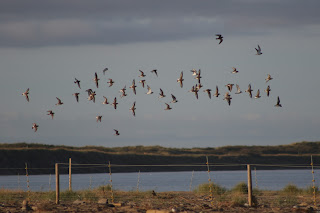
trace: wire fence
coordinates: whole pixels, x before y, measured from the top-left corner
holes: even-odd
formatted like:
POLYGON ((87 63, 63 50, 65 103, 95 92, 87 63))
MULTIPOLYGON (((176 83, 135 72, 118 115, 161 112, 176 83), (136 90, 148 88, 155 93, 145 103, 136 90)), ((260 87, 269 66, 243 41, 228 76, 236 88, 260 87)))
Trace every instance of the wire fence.
MULTIPOLYGON (((247 164, 211 164, 207 158, 206 164, 193 164, 187 165, 181 164, 159 165, 131 165, 107 164, 79 164, 59 163, 59 171, 67 171, 71 167, 72 174, 59 174, 59 201, 66 202, 81 200, 95 202, 102 198, 107 198, 113 202, 126 199, 128 202, 137 199, 142 199, 146 196, 155 197, 159 194, 164 194, 168 192, 180 193, 183 198, 186 194, 190 200, 191 194, 212 206, 226 202, 230 202, 234 205, 249 205, 248 198, 249 189, 247 168, 247 164), (170 169, 179 168, 177 172, 141 172, 147 167, 161 167, 170 169), (74 171, 87 171, 91 168, 102 168, 105 173, 74 174, 74 171), (121 173, 111 173, 116 167, 137 172, 121 173), (228 170, 228 168, 237 168, 237 170, 228 170)), ((296 164, 281 164, 277 165, 263 164, 251 164, 252 198, 253 205, 284 206, 307 205, 317 208, 320 202, 318 181, 320 172, 320 166, 313 163, 311 158, 310 165, 296 164)), ((0 202, 6 202, 14 200, 39 200, 43 199, 52 201, 56 200, 56 180, 54 168, 33 168, 27 165, 23 168, 14 168, 26 172, 16 175, 0 176, 0 202), (28 174, 30 170, 37 170, 37 174, 44 170, 51 170, 52 174, 32 175, 28 174)))

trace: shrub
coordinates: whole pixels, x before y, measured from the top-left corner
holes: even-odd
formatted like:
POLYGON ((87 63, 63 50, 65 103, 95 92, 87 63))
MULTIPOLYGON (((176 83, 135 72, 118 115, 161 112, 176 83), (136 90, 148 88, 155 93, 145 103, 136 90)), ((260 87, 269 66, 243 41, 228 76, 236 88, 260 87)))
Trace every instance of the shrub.
MULTIPOLYGON (((225 193, 226 192, 226 188, 223 187, 217 184, 215 184, 211 183, 211 188, 214 195, 221 195, 225 193)), ((210 187, 209 183, 203 183, 205 184, 201 184, 193 191, 198 192, 202 192, 209 193, 210 191, 210 187)))
POLYGON ((285 186, 282 190, 282 192, 284 192, 286 194, 292 195, 296 195, 302 192, 302 190, 297 187, 297 186, 293 184, 289 184, 285 186))
POLYGON ((238 192, 242 194, 248 194, 248 187, 246 183, 242 182, 239 183, 232 188, 231 191, 236 192, 238 192))

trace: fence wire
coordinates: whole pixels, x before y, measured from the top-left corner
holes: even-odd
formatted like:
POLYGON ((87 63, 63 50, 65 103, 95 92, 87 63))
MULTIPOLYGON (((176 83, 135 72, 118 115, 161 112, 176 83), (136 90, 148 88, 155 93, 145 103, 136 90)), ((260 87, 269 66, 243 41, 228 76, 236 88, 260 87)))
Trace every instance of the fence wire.
MULTIPOLYGON (((230 202, 234 205, 247 205, 248 199, 248 183, 246 168, 247 164, 214 164, 209 162, 205 164, 173 164, 151 165, 89 164, 72 164, 72 170, 87 171, 91 168, 103 168, 105 173, 81 174, 72 174, 72 191, 68 190, 69 178, 68 174, 60 174, 60 200, 68 202, 79 200, 84 200, 88 202, 96 202, 103 197, 114 200, 125 200, 131 202, 148 198, 161 199, 167 196, 178 200, 190 200, 194 199, 201 200, 209 205, 219 205, 226 202, 230 202), (187 171, 171 172, 140 172, 143 167, 161 167, 168 168, 175 167, 183 168, 187 171), (112 186, 110 181, 111 173, 110 168, 123 168, 127 167, 134 168, 137 172, 123 173, 112 173, 112 186), (238 170, 228 170, 229 167, 237 167, 238 170), (199 172, 189 168, 199 167, 199 172), (220 167, 225 167, 223 171, 219 170, 220 167), (165 194, 169 192, 174 195, 165 194), (210 175, 208 180, 208 170, 210 175)), ((281 207, 303 205, 316 206, 319 201, 319 183, 320 166, 312 163, 310 165, 294 164, 281 164, 277 165, 265 164, 251 164, 252 172, 253 199, 254 205, 265 205, 273 207, 281 207)), ((33 168, 28 164, 28 171, 36 170, 40 173, 45 170, 51 170, 52 174, 31 175, 22 172, 16 175, 0 176, 0 202, 8 202, 27 199, 31 200, 55 200, 55 184, 54 168, 33 168)), ((68 163, 60 163, 59 169, 66 170, 70 167, 68 163)), ((14 170, 24 171, 24 168, 0 168, 0 170, 14 170)))

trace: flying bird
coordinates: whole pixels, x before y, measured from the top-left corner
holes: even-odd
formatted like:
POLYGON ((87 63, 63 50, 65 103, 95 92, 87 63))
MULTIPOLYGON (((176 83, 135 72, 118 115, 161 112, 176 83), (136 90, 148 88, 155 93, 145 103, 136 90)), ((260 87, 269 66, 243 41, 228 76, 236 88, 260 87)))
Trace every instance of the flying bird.
POLYGON ((211 89, 207 89, 202 91, 207 92, 208 95, 211 100, 211 89))
POLYGON ((252 92, 253 90, 251 88, 251 83, 250 85, 249 83, 248 88, 245 92, 248 92, 250 97, 251 99, 252 97, 252 92))
POLYGON ((123 97, 128 95, 125 93, 126 89, 126 86, 123 87, 125 88, 120 89, 121 94, 122 93, 120 97, 122 98, 123 97))
POLYGON ((81 93, 75 93, 71 95, 75 96, 77 102, 79 102, 79 94, 81 93))
POLYGON ((178 101, 174 95, 172 94, 171 93, 172 99, 171 103, 177 103, 178 101))
POLYGON ((62 99, 59 99, 57 96, 56 98, 58 101, 59 102, 54 105, 62 105, 64 103, 60 100, 62 99))
POLYGON ((136 88, 137 86, 135 84, 135 79, 133 79, 132 85, 130 87, 133 91, 136 96, 136 88))
POLYGON ((264 90, 267 94, 268 98, 271 90, 270 87, 270 86, 269 84, 268 87, 264 90))
POLYGON ((115 83, 110 77, 108 82, 107 83, 109 84, 109 88, 110 87, 115 83))
POLYGON ((117 136, 121 135, 120 134, 118 130, 114 129, 115 133, 114 135, 117 136))
POLYGON ((256 99, 261 98, 260 94, 260 90, 258 89, 255 97, 256 99))
POLYGON ((99 79, 100 80, 97 75, 97 72, 95 72, 95 78, 93 79, 95 83, 97 88, 98 88, 99 85, 98 84, 99 79))
POLYGON ((139 70, 141 74, 140 75, 139 77, 145 77, 146 76, 142 70, 139 70))
POLYGON ((93 92, 89 95, 88 100, 91 101, 92 100, 95 104, 95 98, 96 94, 95 91, 93 92))
POLYGON ((138 82, 141 83, 143 88, 144 88, 145 84, 145 79, 143 79, 138 82))
POLYGON ((266 83, 271 80, 273 79, 270 74, 267 74, 267 78, 265 79, 266 81, 266 83))
POLYGON ((155 69, 151 71, 153 73, 158 77, 157 69, 155 69))
POLYGON ((231 100, 232 98, 230 94, 228 93, 230 92, 226 92, 226 93, 223 100, 227 100, 229 107, 231 104, 231 100))
POLYGON ((165 95, 164 94, 164 93, 162 89, 160 88, 159 98, 163 98, 167 96, 165 95))
POLYGON ((197 78, 199 85, 200 83, 200 79, 202 78, 201 75, 201 71, 200 68, 195 78, 196 80, 197 78))
POLYGON ((104 96, 103 95, 104 101, 101 103, 106 105, 107 104, 109 104, 109 103, 106 97, 104 96))
POLYGON ((51 110, 46 111, 49 113, 46 115, 50 115, 52 118, 53 119, 55 113, 51 110))
POLYGON ((101 122, 102 116, 100 115, 98 116, 96 116, 96 120, 97 122, 101 122))
POLYGON ((282 107, 281 103, 280 105, 280 99, 278 95, 277 100, 277 105, 276 103, 275 107, 282 107))
POLYGON ((34 129, 34 132, 37 132, 39 125, 38 126, 35 122, 34 124, 33 122, 32 129, 34 129))
POLYGON ((113 103, 111 105, 115 106, 114 107, 115 110, 117 107, 117 103, 118 105, 117 100, 115 96, 113 103))
POLYGON ((221 44, 223 40, 223 38, 221 34, 216 34, 217 37, 216 40, 220 40, 219 44, 221 44))
POLYGON ((92 89, 87 89, 86 91, 88 94, 89 97, 92 92, 93 94, 93 90, 92 89))
POLYGON ((24 96, 25 96, 27 101, 29 102, 29 95, 28 97, 29 93, 29 88, 23 93, 21 94, 24 96))
POLYGON ((180 84, 181 89, 183 86, 183 80, 184 82, 183 75, 183 71, 181 71, 180 76, 177 80, 178 84, 179 82, 180 84))
POLYGON ((169 104, 165 103, 166 105, 165 111, 166 110, 171 110, 172 109, 169 104))
POLYGON ((234 84, 229 84, 225 85, 228 89, 230 92, 231 92, 234 84))
POLYGON ((108 68, 104 68, 106 69, 103 69, 103 73, 105 76, 105 72, 108 71, 108 68))
POLYGON ((153 94, 153 93, 150 87, 147 85, 148 92, 145 94, 153 94))
POLYGON ((135 100, 132 106, 129 110, 131 110, 133 114, 133 116, 135 116, 135 112, 136 108, 135 109, 136 102, 135 100))
POLYGON ((218 97, 220 95, 219 90, 217 85, 216 87, 216 91, 214 95, 216 97, 218 97))
POLYGON ((193 76, 196 76, 197 74, 197 70, 193 69, 191 71, 193 76))
POLYGON ((237 90, 238 91, 234 94, 238 94, 242 93, 242 92, 238 84, 236 84, 237 90))
POLYGON ((77 84, 80 89, 81 89, 80 84, 80 79, 79 81, 76 77, 74 83, 77 84))
POLYGON ((258 44, 258 48, 255 48, 256 52, 257 52, 256 55, 262 55, 261 48, 258 44))
POLYGON ((234 67, 232 67, 233 70, 234 71, 230 72, 234 74, 240 72, 234 67))

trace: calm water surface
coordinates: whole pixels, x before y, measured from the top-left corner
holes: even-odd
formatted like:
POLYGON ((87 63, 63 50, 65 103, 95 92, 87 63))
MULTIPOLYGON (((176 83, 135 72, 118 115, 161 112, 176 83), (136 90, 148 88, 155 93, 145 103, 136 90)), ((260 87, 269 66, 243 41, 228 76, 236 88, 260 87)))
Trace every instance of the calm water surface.
MULTIPOLYGON (((116 173, 112 174, 112 182, 114 189, 128 191, 139 189, 141 191, 154 190, 159 192, 164 191, 188 191, 195 188, 200 184, 208 182, 208 172, 201 171, 195 172, 190 171, 186 172, 162 172, 128 173, 116 173)), ((257 170, 256 173, 253 169, 252 174, 252 181, 253 187, 258 187, 259 189, 272 190, 277 190, 281 189, 290 183, 302 188, 306 188, 312 184, 312 174, 310 170, 257 170)), ((110 176, 107 174, 98 173, 100 174, 76 174, 72 175, 72 189, 75 190, 95 188, 99 186, 109 184, 110 176)), ((229 189, 233 187, 240 182, 247 182, 247 171, 213 171, 209 173, 211 181, 229 189)), ((50 175, 31 175, 28 177, 29 181, 29 187, 31 191, 44 191, 55 190, 55 174, 50 175)), ((0 186, 5 189, 18 189, 27 190, 27 177, 20 175, 12 175, 8 176, 0 176, 0 186)), ((68 175, 60 175, 60 190, 64 190, 68 189, 68 175)), ((318 183, 320 170, 315 170, 315 183, 318 183)))

